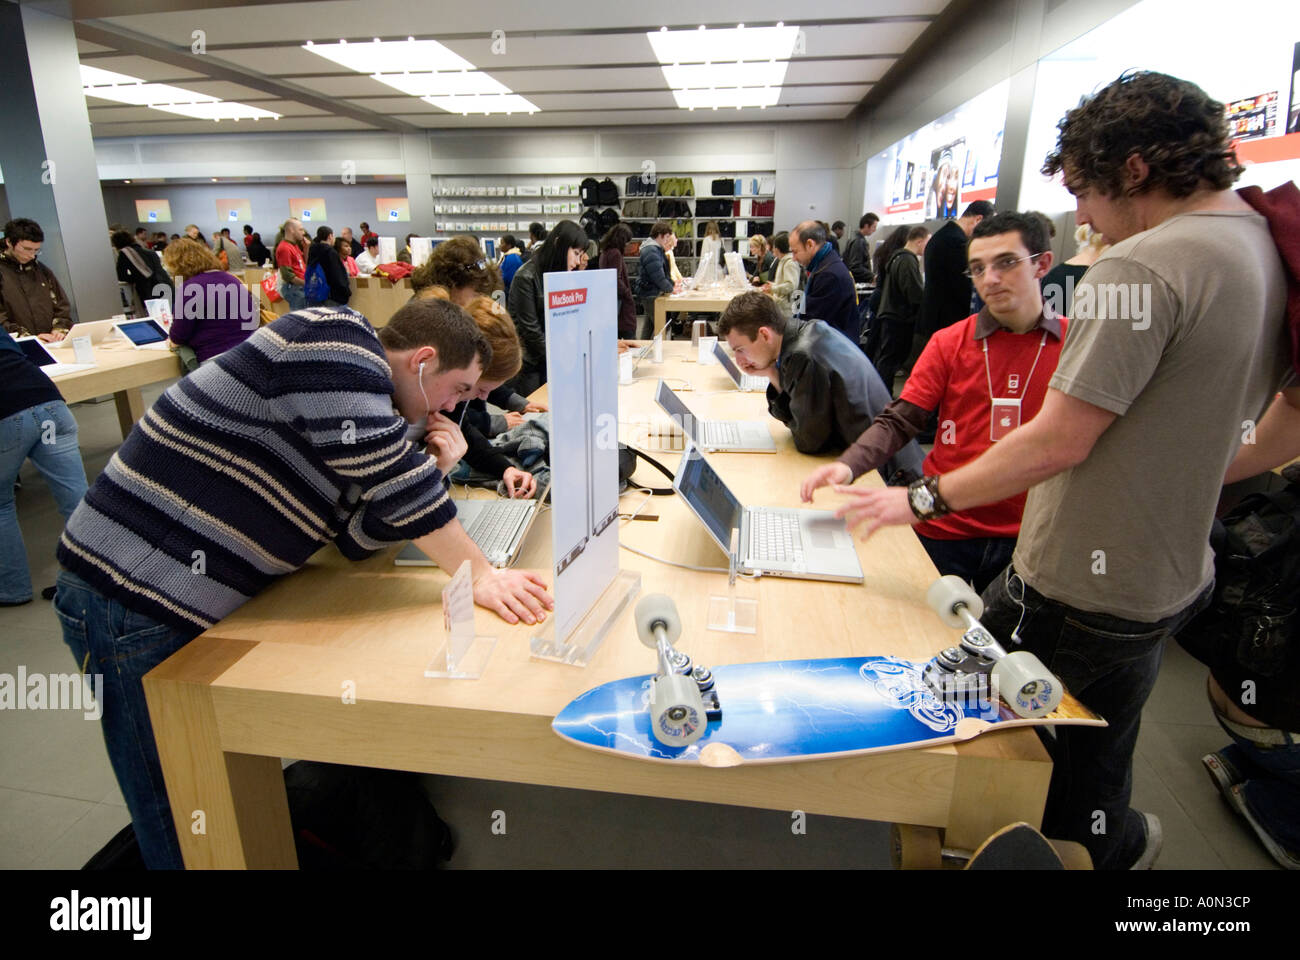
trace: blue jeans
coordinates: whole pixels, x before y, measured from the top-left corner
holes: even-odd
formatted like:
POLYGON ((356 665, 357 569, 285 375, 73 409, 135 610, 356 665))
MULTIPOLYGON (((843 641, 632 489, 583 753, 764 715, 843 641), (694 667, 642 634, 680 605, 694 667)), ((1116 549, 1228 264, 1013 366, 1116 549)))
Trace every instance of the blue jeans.
POLYGON ((64 569, 58 576, 54 607, 62 625, 64 638, 83 674, 103 673, 102 729, 110 761, 129 810, 145 864, 151 869, 183 869, 183 865, 142 684, 143 676, 198 634, 180 631, 131 610, 116 601, 105 598, 78 576, 64 569))
POLYGON ((0 420, 0 602, 19 603, 32 599, 33 593, 25 546, 16 513, 14 486, 23 462, 29 458, 44 477, 54 497, 57 508, 66 521, 87 490, 86 476, 78 445, 76 421, 64 401, 56 400, 34 406, 0 420))
MULTIPOLYGON (((1225 730, 1235 741, 1221 751, 1242 777, 1241 786, 1243 798, 1256 822, 1279 845, 1293 857, 1300 858, 1300 740, 1293 734, 1285 734, 1288 745, 1263 746, 1224 726, 1225 730)), ((1222 726, 1223 720, 1215 709, 1214 713, 1222 726)))
POLYGON ((1132 784, 1132 758, 1138 734, 1142 709, 1155 683, 1165 642, 1211 602, 1212 584, 1181 612, 1151 624, 1083 611, 1052 600, 1025 584, 1011 565, 982 594, 985 609, 980 621, 1010 650, 1023 649, 1035 653, 1077 699, 1109 722, 1106 728, 1056 727, 1054 737, 1043 737, 1054 763, 1043 820, 1043 832, 1048 836, 1076 841, 1088 848, 1097 869, 1127 869, 1140 857, 1145 844, 1145 831, 1140 815, 1129 807, 1132 784), (1018 647, 1010 637, 1017 627, 1022 643, 1018 647))
POLYGON ((918 533, 918 538, 941 575, 957 575, 971 584, 977 593, 982 593, 988 586, 1010 563, 1016 542, 1016 538, 980 538, 945 540, 928 537, 918 533))
POLYGON ((278 287, 280 294, 288 304, 290 312, 298 311, 306 308, 305 286, 300 285, 290 285, 281 280, 278 287))

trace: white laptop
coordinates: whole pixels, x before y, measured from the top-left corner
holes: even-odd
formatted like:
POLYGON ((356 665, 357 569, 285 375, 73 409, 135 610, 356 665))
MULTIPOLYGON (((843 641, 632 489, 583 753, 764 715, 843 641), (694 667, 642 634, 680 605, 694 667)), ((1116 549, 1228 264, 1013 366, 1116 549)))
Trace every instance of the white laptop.
POLYGON ((27 337, 15 338, 14 342, 30 360, 38 366, 50 377, 54 378, 78 371, 92 369, 96 364, 72 363, 61 363, 46 343, 34 336, 27 337))
POLYGON ((729 554, 732 529, 739 529, 738 570, 801 579, 861 583, 864 578, 852 538, 844 522, 828 511, 763 507, 744 507, 697 450, 689 444, 679 463, 673 486, 725 554, 729 554))
POLYGON ((57 349, 70 348, 74 339, 81 337, 89 337, 93 345, 97 345, 115 334, 115 321, 111 319, 94 321, 80 322, 73 325, 65 338, 57 343, 50 345, 57 349))
POLYGON ((167 349, 168 332, 161 322, 153 318, 142 318, 125 321, 117 321, 113 324, 117 329, 135 349, 167 349))
MULTIPOLYGON (((514 563, 549 491, 549 483, 537 498, 525 500, 505 499, 492 500, 476 499, 454 500, 459 521, 493 567, 505 568, 514 563)), ((436 566, 435 562, 416 546, 415 542, 409 542, 397 555, 393 563, 399 566, 436 566)))
POLYGON ((661 378, 658 383, 655 399, 659 405, 683 431, 692 444, 707 450, 726 452, 776 453, 776 445, 766 424, 759 421, 740 421, 706 420, 696 418, 676 394, 661 378))
POLYGON ((634 366, 642 360, 653 355, 658 347, 662 344, 663 338, 662 332, 649 342, 634 352, 632 355, 634 362, 634 366))
POLYGON ((744 373, 719 341, 713 345, 713 353, 740 390, 747 392, 765 391, 770 384, 768 378, 744 373))

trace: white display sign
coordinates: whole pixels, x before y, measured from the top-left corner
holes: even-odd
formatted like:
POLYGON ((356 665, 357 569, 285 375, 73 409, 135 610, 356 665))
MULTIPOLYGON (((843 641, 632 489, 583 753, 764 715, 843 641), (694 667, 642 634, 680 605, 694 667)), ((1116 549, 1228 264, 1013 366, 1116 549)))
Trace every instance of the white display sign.
POLYGON ((397 253, 396 246, 396 238, 392 237, 379 237, 379 263, 391 263, 396 262, 397 253))
POLYGON ((554 636, 563 643, 618 574, 618 474, 616 329, 617 323, 617 273, 607 269, 544 274, 544 294, 549 402, 551 410, 550 462, 552 471, 552 528, 555 581, 554 636))

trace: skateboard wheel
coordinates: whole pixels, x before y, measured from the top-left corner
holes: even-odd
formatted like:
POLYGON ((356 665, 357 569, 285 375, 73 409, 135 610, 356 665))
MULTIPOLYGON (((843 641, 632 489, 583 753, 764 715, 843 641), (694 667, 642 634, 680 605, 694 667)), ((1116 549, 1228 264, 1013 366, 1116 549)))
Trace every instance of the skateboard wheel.
POLYGON ((671 597, 663 594, 647 594, 636 604, 634 618, 639 638, 643 644, 652 649, 657 649, 657 641, 654 630, 655 624, 662 624, 670 644, 675 643, 681 633, 681 623, 675 603, 671 597))
POLYGON ((702 737, 707 721, 702 695, 696 683, 690 676, 675 675, 657 676, 653 682, 650 701, 651 731, 655 739, 667 746, 687 746, 702 737))
POLYGON ((949 627, 960 629, 966 627, 966 623, 956 612, 955 607, 965 604, 972 616, 978 619, 983 613, 983 602, 967 582, 955 575, 946 575, 937 580, 929 587, 926 597, 927 603, 949 627))
POLYGON ((1014 713, 1023 718, 1039 718, 1055 710, 1063 697, 1063 687, 1060 682, 1035 655, 1026 651, 1016 651, 999 660, 992 670, 992 676, 998 696, 1007 704, 1014 713))

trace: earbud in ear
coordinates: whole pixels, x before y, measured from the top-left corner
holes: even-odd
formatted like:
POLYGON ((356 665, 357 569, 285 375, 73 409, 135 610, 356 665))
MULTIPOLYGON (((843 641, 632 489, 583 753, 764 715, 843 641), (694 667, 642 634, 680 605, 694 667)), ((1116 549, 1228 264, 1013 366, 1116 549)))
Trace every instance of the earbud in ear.
POLYGON ((425 362, 420 362, 418 369, 418 375, 422 377, 423 370, 425 366, 425 362))

